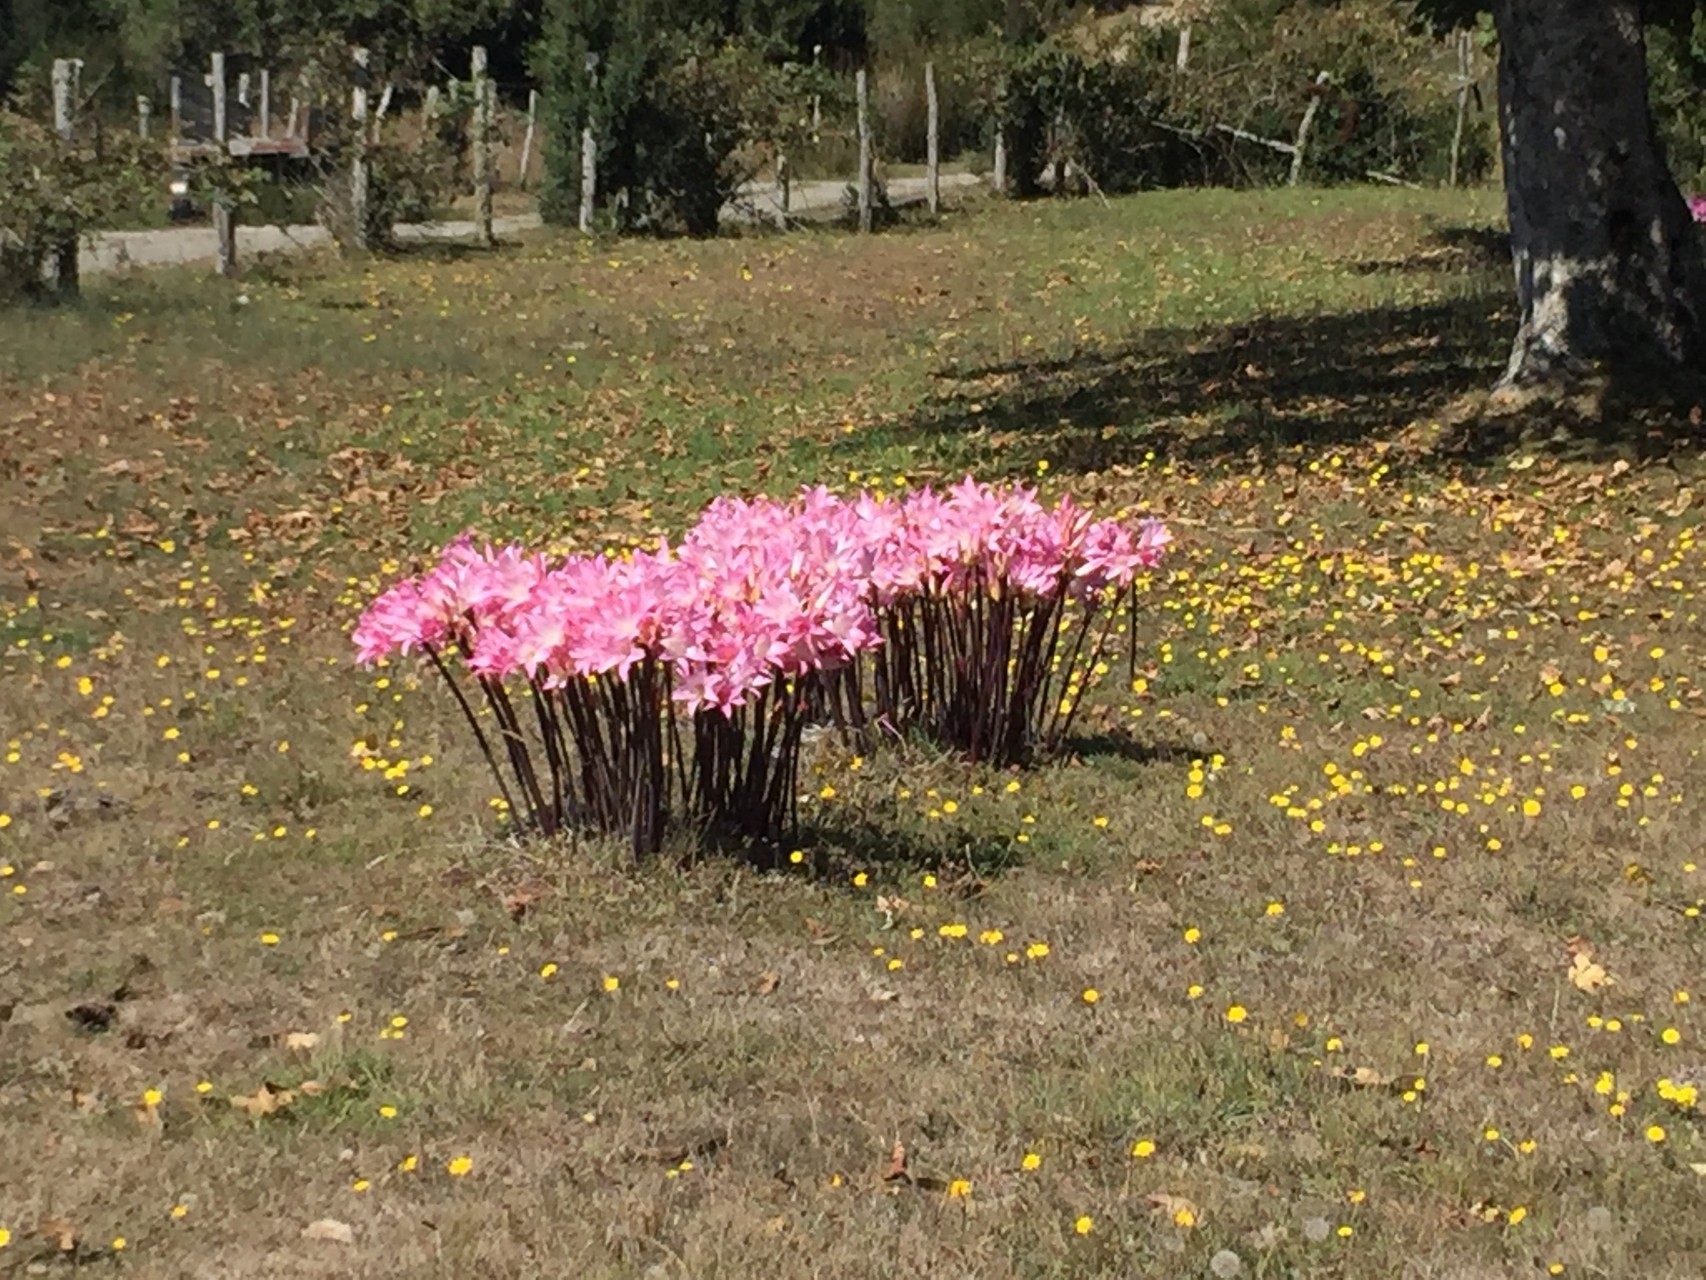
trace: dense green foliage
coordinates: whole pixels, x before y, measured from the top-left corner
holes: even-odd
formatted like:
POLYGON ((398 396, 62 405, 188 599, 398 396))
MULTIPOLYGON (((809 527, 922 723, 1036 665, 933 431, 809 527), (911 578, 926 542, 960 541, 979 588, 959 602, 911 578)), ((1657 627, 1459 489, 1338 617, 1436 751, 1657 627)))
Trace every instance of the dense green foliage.
POLYGON ((163 167, 159 153, 129 135, 98 140, 85 136, 66 144, 33 117, 0 109, 0 202, 0 303, 43 294, 48 262, 59 245, 108 226, 158 187, 163 167))

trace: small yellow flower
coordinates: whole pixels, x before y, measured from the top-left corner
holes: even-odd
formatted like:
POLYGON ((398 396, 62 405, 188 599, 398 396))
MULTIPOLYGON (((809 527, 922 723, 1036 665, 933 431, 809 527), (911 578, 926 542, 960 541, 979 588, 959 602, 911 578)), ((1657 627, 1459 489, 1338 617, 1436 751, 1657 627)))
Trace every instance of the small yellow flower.
POLYGON ((1092 1005, 1098 1002, 1100 998, 1098 990, 1092 987, 1084 990, 1081 997, 1084 1003, 1092 1005))
POLYGON ((1081 1236, 1088 1236, 1094 1229, 1094 1222, 1092 1217, 1088 1215, 1081 1215, 1074 1221, 1074 1231, 1081 1236))
POLYGON ((170 1212, 170 1216, 174 1219, 181 1219, 187 1216, 189 1209, 187 1205, 182 1203, 175 1204, 170 1212))
POLYGON ((121 1235, 113 1238, 110 1244, 110 1249, 114 1252, 120 1252, 124 1251, 128 1243, 127 1239, 121 1235))
POLYGON ((1666 1027, 1661 1033, 1661 1039, 1667 1045, 1675 1045, 1679 1043, 1682 1037, 1678 1029, 1674 1027, 1666 1027))
POLYGON ((156 1088, 148 1088, 143 1095, 143 1105, 149 1109, 157 1108, 163 1101, 163 1092, 156 1088))
POLYGON ((973 1186, 969 1180, 961 1178, 952 1180, 949 1185, 947 1194, 950 1199, 961 1199, 969 1197, 973 1186))
POLYGON ((1196 1215, 1190 1208, 1180 1207, 1173 1215, 1173 1222, 1182 1228, 1190 1229, 1195 1227, 1197 1220, 1196 1215))
POLYGON ((1042 1162, 1041 1156, 1035 1152, 1027 1152, 1023 1157, 1021 1161, 1021 1168, 1027 1171, 1034 1171, 1039 1168, 1042 1162))
POLYGON ((385 1119, 394 1119, 398 1114, 398 1110, 394 1105, 388 1104, 382 1104, 377 1109, 379 1116, 385 1119))
POLYGON ((1183 939, 1185 943, 1193 945, 1200 941, 1201 935, 1201 931, 1197 927, 1193 926, 1185 929, 1183 933, 1183 939))
POLYGON ((1511 1209, 1507 1216, 1507 1221, 1509 1225, 1514 1226, 1519 1224, 1526 1218, 1528 1211, 1526 1207, 1518 1206, 1511 1209))
POLYGON ((551 979, 558 971, 558 965, 554 962, 548 962, 541 966, 539 972, 540 979, 551 979))
POLYGON ((275 946, 279 944, 281 936, 273 932, 264 932, 259 935, 259 942, 265 946, 275 946))
POLYGON ((1664 1142, 1667 1137, 1667 1132, 1661 1125, 1653 1124, 1646 1129, 1644 1135, 1649 1142, 1656 1144, 1664 1142))
POLYGON ((473 1165, 472 1158, 465 1155, 452 1158, 446 1165, 446 1170, 449 1176, 460 1178, 471 1172, 473 1165))
POLYGON ((1269 902, 1264 910, 1267 917, 1276 917, 1285 914, 1285 907, 1283 903, 1278 901, 1269 902))
POLYGON ((397 1168, 401 1172, 412 1172, 418 1167, 418 1156, 414 1154, 409 1154, 399 1161, 397 1168))
POLYGON ((209 1081, 203 1080, 194 1085, 196 1092, 200 1095, 206 1095, 212 1092, 214 1086, 209 1081))
POLYGON ((607 993, 614 993, 618 991, 620 987, 620 979, 614 975, 606 975, 602 981, 602 989, 607 993))
POLYGON ((868 873, 861 871, 855 874, 852 878, 853 885, 857 888, 864 888, 868 883, 868 873))
POLYGON ((364 1193, 369 1190, 371 1184, 369 1180, 365 1178, 357 1178, 352 1183, 352 1191, 356 1193, 364 1193))
POLYGON ((1244 1023, 1248 1016, 1248 1010, 1243 1006, 1235 1003, 1227 1009, 1225 1015, 1227 1021, 1234 1024, 1244 1023))
POLYGON ((1152 1157, 1156 1151, 1156 1144, 1152 1139, 1144 1138, 1135 1141, 1131 1149, 1132 1158, 1145 1159, 1152 1157))

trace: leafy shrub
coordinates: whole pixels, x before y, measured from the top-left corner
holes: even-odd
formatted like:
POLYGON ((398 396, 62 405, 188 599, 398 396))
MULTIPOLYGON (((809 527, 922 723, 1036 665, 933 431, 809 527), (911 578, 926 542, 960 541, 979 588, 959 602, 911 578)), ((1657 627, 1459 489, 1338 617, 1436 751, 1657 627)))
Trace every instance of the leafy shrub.
POLYGON ((165 188, 165 166, 161 152, 129 134, 86 134, 67 144, 52 131, 26 115, 0 108, 0 248, 0 304, 44 296, 48 264, 60 245, 109 227, 147 199, 161 199, 165 188))
POLYGON ((809 140, 809 99, 821 77, 809 67, 769 60, 753 45, 724 39, 707 30, 658 30, 641 4, 623 2, 591 11, 573 7, 558 14, 539 50, 548 168, 542 209, 549 220, 568 223, 577 216, 580 201, 582 128, 591 125, 597 144, 597 192, 606 217, 623 230, 702 235, 714 233, 721 208, 740 186, 764 167, 776 148, 793 149, 809 140))

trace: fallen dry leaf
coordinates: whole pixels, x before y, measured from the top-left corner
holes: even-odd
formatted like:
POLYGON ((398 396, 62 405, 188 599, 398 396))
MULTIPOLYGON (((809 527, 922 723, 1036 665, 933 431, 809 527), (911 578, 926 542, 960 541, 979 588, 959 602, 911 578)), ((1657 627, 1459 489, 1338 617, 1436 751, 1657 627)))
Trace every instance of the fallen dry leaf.
POLYGON ((318 1033, 310 1032, 288 1032, 284 1039, 286 1050, 308 1052, 316 1048, 321 1042, 321 1037, 318 1033))
POLYGON ((254 1095, 232 1095, 229 1100, 232 1107, 256 1118, 274 1114, 295 1100, 296 1091, 279 1087, 266 1081, 254 1095))
POLYGON ((71 1253, 76 1250, 76 1229, 69 1220, 61 1217, 56 1217, 42 1220, 37 1227, 38 1234, 52 1243, 62 1252, 71 1253))
POLYGON ((1346 1067, 1335 1072, 1340 1078, 1358 1087, 1375 1088, 1384 1087, 1393 1083, 1393 1078, 1383 1075, 1370 1067, 1346 1067))
POLYGON ((1569 971, 1569 977, 1572 984, 1582 991, 1592 993, 1605 986, 1612 985, 1615 981, 1600 964, 1593 960, 1590 951, 1579 951, 1573 956, 1569 971))
POLYGON ((351 1226, 341 1221, 327 1218, 313 1221, 303 1229, 302 1235, 305 1239, 330 1242, 348 1245, 354 1243, 354 1234, 351 1226))
POLYGON ((887 1165, 882 1174, 882 1181, 887 1182, 908 1179, 908 1153, 903 1143, 897 1138, 893 1144, 887 1165))
POLYGON ((776 990, 780 982, 780 974, 775 971, 766 971, 761 976, 753 989, 753 993, 760 996, 769 995, 776 990))

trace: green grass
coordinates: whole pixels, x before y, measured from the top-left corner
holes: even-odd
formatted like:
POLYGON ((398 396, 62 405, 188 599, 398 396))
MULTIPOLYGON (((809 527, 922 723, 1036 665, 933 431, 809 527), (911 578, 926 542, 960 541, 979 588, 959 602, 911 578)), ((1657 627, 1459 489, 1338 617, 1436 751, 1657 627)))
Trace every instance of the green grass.
POLYGON ((1456 426, 1455 403, 1496 376, 1511 324, 1490 196, 1375 192, 1199 193, 987 209, 864 241, 825 233, 680 244, 536 237, 494 254, 268 264, 234 285, 182 272, 93 281, 80 308, 0 316, 0 934, 0 1103, 19 1158, 0 1182, 6 1264, 58 1267, 67 1227, 76 1263, 112 1272, 683 1275, 1203 1275, 1222 1250, 1262 1276, 1698 1275, 1706 1237, 1696 1211, 1706 1144, 1686 1086, 1700 1069, 1702 991, 1698 461, 1654 418, 1608 422, 1610 440, 1498 449, 1456 426), (604 847, 514 847, 497 836, 479 763, 426 671, 354 669, 344 631, 375 588, 463 526, 589 550, 675 533, 716 492, 951 481, 968 469, 1171 520, 1178 552, 1128 622, 1141 683, 1105 682, 1065 757, 1012 775, 969 768, 922 746, 813 755, 799 868, 774 876, 693 851, 636 869, 604 847), (229 1100, 308 1081, 324 1087, 254 1120, 229 1100), (302 1238, 318 1218, 350 1224, 353 1246, 302 1238), (1572 981, 1572 952, 1590 952, 1615 984, 1572 981), (78 1005, 113 1006, 105 1031, 65 1016, 78 1005), (898 1140, 909 1178, 882 1180, 898 1140))

